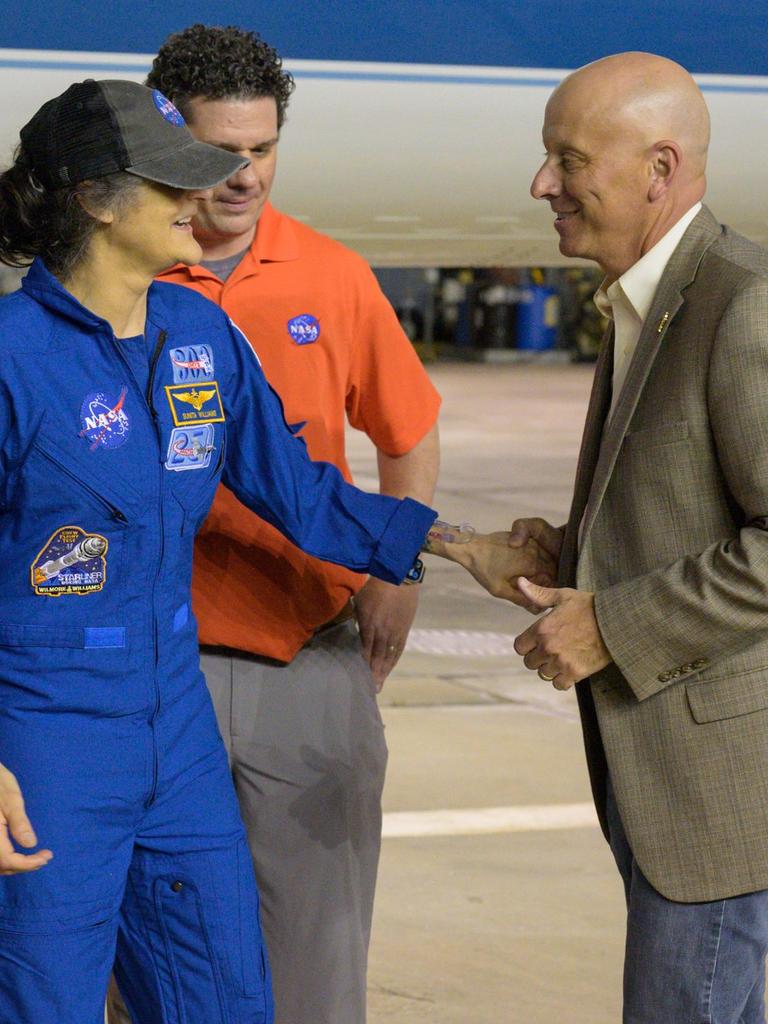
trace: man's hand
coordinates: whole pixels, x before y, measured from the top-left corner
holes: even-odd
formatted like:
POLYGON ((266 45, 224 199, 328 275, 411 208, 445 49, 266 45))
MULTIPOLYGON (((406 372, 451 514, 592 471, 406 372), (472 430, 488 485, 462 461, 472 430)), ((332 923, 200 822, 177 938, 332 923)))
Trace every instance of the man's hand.
POLYGON ((380 691, 388 675, 392 671, 404 650, 417 607, 420 585, 402 585, 398 587, 371 577, 356 596, 354 602, 364 655, 370 666, 378 691, 380 691))
POLYGON ((564 534, 564 529, 554 527, 542 518, 523 518, 515 521, 512 525, 509 535, 509 543, 511 547, 520 547, 534 539, 552 558, 557 563, 560 557, 564 534))
POLYGON ((43 850, 33 854, 22 854, 15 851, 10 836, 22 847, 30 848, 37 845, 37 838, 24 809, 24 801, 17 781, 14 775, 0 764, 0 875, 10 875, 22 872, 32 872, 44 866, 53 858, 51 850, 43 850))
POLYGON ((524 576, 543 585, 552 586, 556 580, 557 563, 534 539, 514 547, 510 546, 508 532, 495 532, 490 534, 477 534, 468 542, 443 545, 445 556, 463 565, 478 582, 491 594, 532 610, 528 596, 521 592, 517 585, 518 579, 524 576))
POLYGON ((540 678, 552 682, 555 688, 565 690, 609 664, 613 660, 602 639, 594 610, 594 593, 569 588, 549 589, 538 586, 526 579, 521 579, 518 584, 520 589, 537 611, 551 610, 515 639, 515 649, 523 658, 528 669, 537 670, 540 678))

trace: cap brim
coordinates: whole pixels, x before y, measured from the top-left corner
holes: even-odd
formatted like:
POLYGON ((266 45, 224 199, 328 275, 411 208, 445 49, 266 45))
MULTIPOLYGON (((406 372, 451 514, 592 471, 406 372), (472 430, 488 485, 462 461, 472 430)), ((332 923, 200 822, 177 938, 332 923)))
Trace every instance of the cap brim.
POLYGON ((146 179, 175 188, 187 190, 208 189, 226 180, 249 163, 247 159, 215 146, 193 140, 187 144, 163 155, 125 168, 126 171, 146 179))

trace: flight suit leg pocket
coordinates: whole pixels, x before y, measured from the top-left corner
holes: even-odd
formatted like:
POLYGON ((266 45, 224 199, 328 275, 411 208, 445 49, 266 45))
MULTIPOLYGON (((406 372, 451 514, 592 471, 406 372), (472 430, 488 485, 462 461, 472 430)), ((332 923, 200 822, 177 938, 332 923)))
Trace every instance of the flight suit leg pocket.
POLYGON ((244 995, 251 997, 264 997, 267 984, 268 970, 259 917, 259 901, 251 855, 246 842, 242 839, 237 848, 238 886, 238 919, 240 938, 242 990, 244 995))
POLYGON ((175 878, 167 877, 156 880, 154 888, 154 904, 161 941, 156 944, 155 961, 164 1007, 164 1019, 182 1024, 204 1021, 214 1024, 230 1024, 224 983, 199 891, 195 883, 184 876, 175 878))

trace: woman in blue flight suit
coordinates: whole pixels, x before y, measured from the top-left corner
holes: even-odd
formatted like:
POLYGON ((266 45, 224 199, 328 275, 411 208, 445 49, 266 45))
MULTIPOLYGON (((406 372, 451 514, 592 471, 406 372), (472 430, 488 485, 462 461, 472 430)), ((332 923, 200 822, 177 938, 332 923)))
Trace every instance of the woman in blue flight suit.
POLYGON ((15 164, 0 177, 0 260, 19 266, 35 258, 21 291, 0 302, 0 701, 0 910, 0 1024, 99 1024, 117 940, 117 977, 133 1019, 147 1024, 266 1024, 273 1019, 268 971, 257 930, 256 888, 224 752, 199 667, 194 619, 188 606, 193 541, 220 478, 251 508, 312 554, 398 583, 409 569, 435 515, 419 503, 363 494, 345 483, 333 467, 309 461, 302 440, 292 437, 250 347, 220 309, 188 289, 151 282, 158 271, 178 261, 196 263, 202 255, 189 227, 198 198, 245 163, 240 157, 193 141, 177 111, 162 95, 133 83, 87 81, 46 104, 23 130, 15 164), (50 850, 38 850, 33 825, 50 850))

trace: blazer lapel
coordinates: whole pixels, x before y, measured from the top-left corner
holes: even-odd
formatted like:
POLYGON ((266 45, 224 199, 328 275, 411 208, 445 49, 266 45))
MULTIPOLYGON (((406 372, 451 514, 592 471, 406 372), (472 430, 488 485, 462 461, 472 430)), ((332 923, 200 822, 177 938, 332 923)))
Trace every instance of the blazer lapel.
POLYGON ((720 234, 720 226, 704 207, 694 219, 671 258, 662 277, 642 329, 619 399, 605 428, 585 510, 580 542, 583 548, 599 510, 622 444, 659 349, 669 328, 684 302, 683 292, 693 280, 704 252, 720 234))

